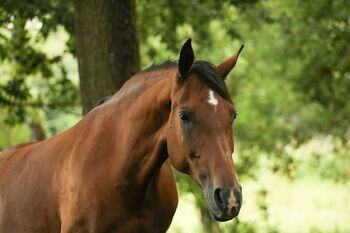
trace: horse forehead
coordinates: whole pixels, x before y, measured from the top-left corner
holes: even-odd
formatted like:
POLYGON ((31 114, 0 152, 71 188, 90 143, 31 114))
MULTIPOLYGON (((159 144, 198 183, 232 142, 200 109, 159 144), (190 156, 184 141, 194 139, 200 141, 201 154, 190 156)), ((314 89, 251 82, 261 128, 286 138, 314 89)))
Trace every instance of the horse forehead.
POLYGON ((218 99, 215 95, 214 91, 213 90, 209 90, 208 93, 208 97, 207 101, 209 105, 212 105, 215 109, 219 103, 218 99))
POLYGON ((186 105, 195 107, 196 109, 200 108, 204 110, 221 112, 225 109, 229 109, 233 108, 233 104, 223 98, 215 91, 199 79, 196 74, 192 74, 188 79, 185 84, 182 88, 182 93, 180 96, 180 102, 186 103, 186 105))
POLYGON ((196 74, 195 74, 191 76, 185 81, 187 82, 185 86, 184 87, 184 92, 190 95, 193 99, 198 100, 203 99, 207 99, 208 97, 208 93, 213 90, 205 84, 198 78, 196 74))
POLYGON ((192 104, 189 104, 190 108, 194 111, 198 118, 205 122, 209 126, 213 124, 219 127, 223 125, 230 124, 231 120, 231 116, 230 112, 233 111, 233 105, 229 102, 224 99, 216 92, 209 88, 202 93, 201 92, 201 97, 193 101, 192 104))

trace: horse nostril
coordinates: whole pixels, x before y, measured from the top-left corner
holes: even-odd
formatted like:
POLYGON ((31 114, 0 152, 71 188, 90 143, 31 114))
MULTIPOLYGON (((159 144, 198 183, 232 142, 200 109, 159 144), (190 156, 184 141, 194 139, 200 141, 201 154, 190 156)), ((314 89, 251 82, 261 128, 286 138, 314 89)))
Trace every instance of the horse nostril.
POLYGON ((214 200, 217 206, 223 213, 223 214, 237 216, 240 210, 240 208, 242 204, 242 195, 241 191, 238 190, 233 188, 216 188, 214 191, 214 200))
POLYGON ((238 207, 233 207, 231 210, 231 214, 232 212, 233 216, 237 216, 240 210, 240 208, 238 207))
POLYGON ((220 188, 216 188, 218 189, 215 189, 214 194, 214 199, 217 205, 220 209, 223 209, 224 207, 224 203, 222 197, 222 192, 220 188))

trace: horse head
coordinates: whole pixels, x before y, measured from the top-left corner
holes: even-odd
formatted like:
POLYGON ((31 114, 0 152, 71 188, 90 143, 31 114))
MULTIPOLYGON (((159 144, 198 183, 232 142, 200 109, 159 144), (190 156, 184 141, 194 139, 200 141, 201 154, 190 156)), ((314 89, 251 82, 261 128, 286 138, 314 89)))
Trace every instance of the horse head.
POLYGON ((176 78, 176 83, 173 88, 171 96, 171 111, 167 127, 167 144, 169 159, 173 166, 178 170, 191 176, 200 186, 203 190, 211 214, 217 221, 227 221, 238 215, 242 202, 241 188, 238 182, 233 163, 232 156, 234 148, 232 125, 237 113, 233 104, 226 86, 224 80, 235 65, 240 52, 242 48, 234 55, 216 67, 207 61, 195 61, 190 39, 186 41, 181 50, 176 78))

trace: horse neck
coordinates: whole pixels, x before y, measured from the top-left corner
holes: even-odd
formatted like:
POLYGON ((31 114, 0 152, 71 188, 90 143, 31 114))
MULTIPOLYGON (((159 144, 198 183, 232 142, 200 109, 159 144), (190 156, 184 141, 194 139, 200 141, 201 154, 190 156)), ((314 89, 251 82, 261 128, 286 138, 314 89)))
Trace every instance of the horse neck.
POLYGON ((140 86, 133 91, 139 96, 133 96, 129 89, 137 84, 131 80, 131 83, 126 83, 125 87, 100 109, 101 112, 105 112, 104 120, 111 126, 108 129, 110 137, 115 139, 115 141, 108 140, 110 145, 104 145, 108 148, 112 148, 110 155, 112 159, 107 166, 111 166, 110 169, 116 187, 121 189, 126 188, 130 191, 130 186, 138 188, 138 192, 142 193, 141 189, 146 190, 148 184, 154 175, 155 175, 167 158, 166 133, 166 126, 170 113, 170 104, 172 88, 175 78, 171 77, 176 73, 171 71, 163 74, 164 78, 155 77, 159 80, 150 79, 146 81, 139 77, 136 82, 143 82, 140 86), (127 93, 127 98, 122 97, 127 93))

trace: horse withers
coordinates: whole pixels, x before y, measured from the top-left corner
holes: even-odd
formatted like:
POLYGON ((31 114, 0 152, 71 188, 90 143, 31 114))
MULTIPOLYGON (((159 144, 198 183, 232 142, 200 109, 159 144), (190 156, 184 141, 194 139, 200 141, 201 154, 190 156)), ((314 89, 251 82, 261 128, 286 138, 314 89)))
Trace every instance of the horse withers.
POLYGON ((92 233, 127 232, 166 232, 171 222, 177 206, 178 198, 175 182, 170 165, 192 177, 203 190, 211 214, 217 221, 227 221, 238 215, 242 201, 241 189, 238 183, 232 160, 233 142, 232 123, 237 114, 224 80, 235 65, 240 51, 216 67, 207 61, 195 61, 190 39, 184 43, 180 53, 179 64, 169 62, 149 68, 135 75, 112 97, 95 108, 70 129, 48 140, 15 146, 1 152, 0 157, 0 233, 76 233, 87 232, 92 233))

